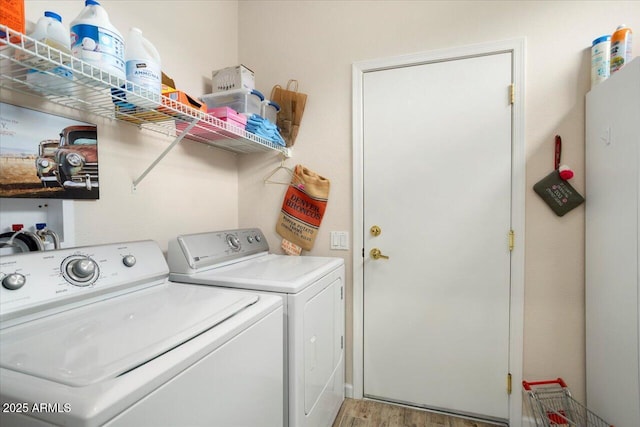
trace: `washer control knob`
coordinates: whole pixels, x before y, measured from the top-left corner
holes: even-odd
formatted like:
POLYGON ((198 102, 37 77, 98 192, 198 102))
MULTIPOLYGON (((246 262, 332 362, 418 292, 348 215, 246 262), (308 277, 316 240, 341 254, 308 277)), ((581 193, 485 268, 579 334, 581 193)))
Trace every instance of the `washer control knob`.
POLYGON ((2 286, 9 290, 15 290, 19 289, 26 283, 26 279, 24 275, 20 273, 11 273, 5 276, 2 282, 2 286))
POLYGON ((249 243, 253 243, 254 242, 254 238, 251 236, 247 236, 247 240, 249 243))
POLYGON ((228 244, 233 250, 237 251, 239 250, 241 246, 240 241, 237 236, 233 235, 229 234, 231 235, 227 235, 226 239, 228 244))
POLYGON ((76 259, 69 262, 67 269, 73 279, 80 282, 85 282, 90 280, 94 275, 96 271, 97 267, 95 261, 87 257, 76 259))
POLYGON ((124 256, 122 261, 125 266, 128 267, 133 267, 136 263, 137 260, 136 259, 134 255, 129 254, 129 255, 124 256))
POLYGON ((260 235, 259 234, 255 236, 256 243, 257 241, 258 243, 261 242, 262 239, 260 235))

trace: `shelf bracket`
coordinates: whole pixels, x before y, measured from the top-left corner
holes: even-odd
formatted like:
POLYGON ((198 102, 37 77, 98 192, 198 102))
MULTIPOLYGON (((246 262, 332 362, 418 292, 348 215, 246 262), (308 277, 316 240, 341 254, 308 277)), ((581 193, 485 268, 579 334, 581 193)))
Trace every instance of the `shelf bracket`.
POLYGON ((138 178, 133 181, 133 190, 135 191, 137 186, 160 161, 181 141, 191 130, 197 123, 200 119, 195 118, 182 132, 159 156, 138 178))

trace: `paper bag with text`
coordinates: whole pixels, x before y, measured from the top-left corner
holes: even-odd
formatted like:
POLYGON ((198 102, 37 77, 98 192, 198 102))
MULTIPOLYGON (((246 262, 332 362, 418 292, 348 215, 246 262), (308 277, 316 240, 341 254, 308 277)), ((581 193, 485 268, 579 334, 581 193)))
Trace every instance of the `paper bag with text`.
POLYGON ((306 250, 311 250, 318 232, 319 227, 325 212, 330 188, 330 181, 314 172, 300 165, 296 165, 292 179, 285 195, 281 211, 276 226, 276 232, 285 239, 306 250))
POLYGON ((287 147, 293 146, 297 137, 298 132, 305 108, 307 99, 307 95, 298 91, 298 84, 297 80, 289 80, 286 89, 278 85, 273 87, 271 95, 271 100, 280 106, 280 110, 277 115, 277 126, 281 135, 285 141, 287 147))

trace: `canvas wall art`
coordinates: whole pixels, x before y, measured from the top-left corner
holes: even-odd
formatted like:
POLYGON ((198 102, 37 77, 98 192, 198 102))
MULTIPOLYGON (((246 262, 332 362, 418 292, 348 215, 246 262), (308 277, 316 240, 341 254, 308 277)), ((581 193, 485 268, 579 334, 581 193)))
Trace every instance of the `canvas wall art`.
POLYGON ((99 199, 98 148, 97 125, 73 120, 5 103, 0 103, 0 197, 11 198, 99 199))

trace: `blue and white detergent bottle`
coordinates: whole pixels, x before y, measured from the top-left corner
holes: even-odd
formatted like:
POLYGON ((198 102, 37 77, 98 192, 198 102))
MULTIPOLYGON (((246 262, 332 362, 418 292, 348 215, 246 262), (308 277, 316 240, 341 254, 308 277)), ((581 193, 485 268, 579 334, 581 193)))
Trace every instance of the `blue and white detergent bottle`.
POLYGON ((605 35, 595 39, 592 43, 591 52, 591 89, 599 83, 607 79, 610 75, 610 61, 611 39, 611 35, 605 35))
POLYGON ((116 27, 112 25, 105 9, 96 0, 85 0, 85 7, 75 19, 70 23, 71 48, 73 56, 105 71, 112 75, 125 79, 125 47, 123 37, 116 27))
MULTIPOLYGON (((67 91, 70 85, 68 80, 72 79, 73 75, 72 71, 63 66, 53 67, 52 63, 38 57, 34 57, 26 62, 37 68, 27 70, 26 79, 28 83, 34 86, 34 89, 45 92, 52 92, 63 93, 67 91)), ((69 37, 67 28, 63 25, 61 16, 54 12, 50 11, 45 11, 44 16, 40 17, 33 31, 28 35, 33 39, 44 44, 67 54, 71 54, 69 37)), ((62 62, 63 58, 58 56, 50 52, 51 57, 62 62)))

